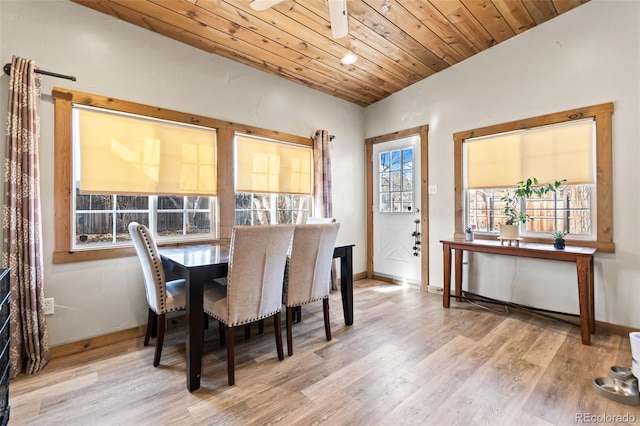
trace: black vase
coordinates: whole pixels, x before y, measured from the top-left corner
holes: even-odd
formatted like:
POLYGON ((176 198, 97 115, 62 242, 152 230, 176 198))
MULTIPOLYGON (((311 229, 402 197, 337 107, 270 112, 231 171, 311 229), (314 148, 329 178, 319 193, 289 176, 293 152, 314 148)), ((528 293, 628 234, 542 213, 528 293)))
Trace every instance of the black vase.
POLYGON ((559 249, 564 249, 565 247, 565 240, 563 239, 555 239, 554 242, 554 248, 559 249))

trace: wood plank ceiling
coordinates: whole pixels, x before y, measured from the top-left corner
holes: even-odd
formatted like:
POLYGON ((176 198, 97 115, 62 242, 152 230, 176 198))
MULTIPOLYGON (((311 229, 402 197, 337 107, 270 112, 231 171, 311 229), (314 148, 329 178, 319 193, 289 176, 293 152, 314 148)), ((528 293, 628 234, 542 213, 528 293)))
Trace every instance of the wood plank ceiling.
POLYGON ((326 0, 287 0, 261 13, 251 9, 247 0, 72 0, 78 3, 211 53, 217 54, 343 99, 361 106, 367 106, 476 54, 587 2, 589 0, 347 0, 349 19, 349 35, 340 39, 332 39, 326 0), (343 65, 340 60, 347 52, 354 52, 359 58, 355 64, 343 65))

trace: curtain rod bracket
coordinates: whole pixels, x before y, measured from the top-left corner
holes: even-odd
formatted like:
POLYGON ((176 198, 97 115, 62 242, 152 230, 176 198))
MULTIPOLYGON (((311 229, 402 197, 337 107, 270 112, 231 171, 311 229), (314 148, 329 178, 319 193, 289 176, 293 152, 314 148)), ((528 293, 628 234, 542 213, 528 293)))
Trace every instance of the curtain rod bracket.
MULTIPOLYGON (((77 81, 75 76, 70 76, 52 72, 36 69, 35 72, 36 73, 44 75, 51 76, 59 78, 66 79, 73 81, 77 81)), ((12 64, 8 63, 4 65, 3 70, 6 75, 10 75, 11 71, 11 65, 12 64)))

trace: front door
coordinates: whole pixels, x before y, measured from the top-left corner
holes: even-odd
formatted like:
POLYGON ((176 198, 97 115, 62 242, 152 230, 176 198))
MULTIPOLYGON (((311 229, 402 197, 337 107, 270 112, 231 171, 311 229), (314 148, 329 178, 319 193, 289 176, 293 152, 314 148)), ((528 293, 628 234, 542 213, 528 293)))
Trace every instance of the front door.
POLYGON ((421 228, 421 192, 420 135, 412 135, 407 137, 373 145, 372 163, 373 199, 373 272, 375 276, 387 278, 397 282, 421 285, 421 268, 422 235, 421 228))

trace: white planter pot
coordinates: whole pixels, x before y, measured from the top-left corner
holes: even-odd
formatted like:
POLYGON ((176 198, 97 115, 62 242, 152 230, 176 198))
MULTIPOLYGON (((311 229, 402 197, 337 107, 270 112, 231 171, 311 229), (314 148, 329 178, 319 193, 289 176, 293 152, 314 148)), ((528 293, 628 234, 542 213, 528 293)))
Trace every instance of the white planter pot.
POLYGON ((502 239, 511 240, 515 240, 519 239, 519 225, 508 225, 500 224, 500 238, 502 239))

